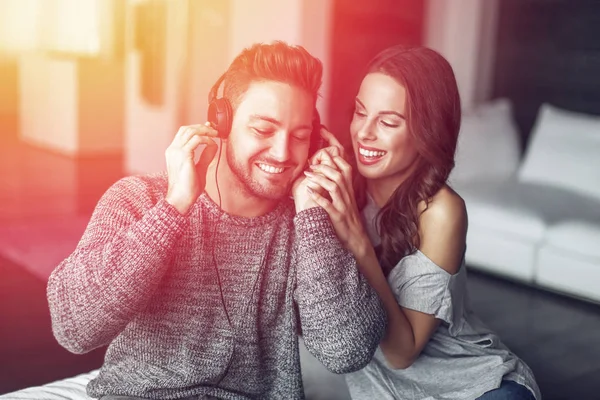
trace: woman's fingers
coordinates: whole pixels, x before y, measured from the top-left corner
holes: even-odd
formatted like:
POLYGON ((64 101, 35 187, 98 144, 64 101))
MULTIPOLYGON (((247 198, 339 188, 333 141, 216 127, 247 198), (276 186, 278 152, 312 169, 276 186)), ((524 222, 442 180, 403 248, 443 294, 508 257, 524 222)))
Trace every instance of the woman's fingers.
POLYGON ((337 211, 343 214, 347 209, 347 202, 346 197, 340 188, 337 183, 321 175, 312 173, 307 171, 305 174, 307 177, 307 187, 311 188, 313 192, 321 188, 328 192, 331 198, 333 206, 335 207, 337 211))
POLYGON ((322 125, 320 130, 320 134, 321 136, 329 145, 337 148, 339 152, 339 155, 344 156, 343 151, 344 153, 343 147, 339 141, 335 136, 334 134, 329 131, 322 125))
POLYGON ((334 166, 332 162, 332 156, 340 156, 339 148, 332 146, 318 150, 309 161, 309 165, 315 165, 323 163, 330 163, 332 167, 334 166))
POLYGON ((333 206, 332 202, 328 200, 320 194, 309 186, 307 188, 310 196, 313 201, 327 212, 333 222, 340 221, 341 217, 341 213, 333 206))
POLYGON ((351 190, 352 186, 352 178, 353 180, 352 172, 352 168, 350 164, 342 157, 333 157, 333 161, 336 167, 339 169, 343 176, 346 183, 348 189, 351 190))
POLYGON ((331 181, 335 183, 338 188, 343 199, 346 203, 350 204, 351 198, 354 194, 349 189, 345 177, 342 172, 328 165, 324 164, 318 164, 310 167, 311 171, 318 175, 322 175, 331 181))

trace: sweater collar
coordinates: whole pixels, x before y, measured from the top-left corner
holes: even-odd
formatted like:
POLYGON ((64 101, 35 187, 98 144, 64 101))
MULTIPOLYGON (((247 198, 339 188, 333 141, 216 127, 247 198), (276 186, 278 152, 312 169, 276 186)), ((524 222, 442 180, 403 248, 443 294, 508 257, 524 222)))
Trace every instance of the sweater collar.
POLYGON ((282 199, 273 210, 263 215, 252 217, 245 217, 229 214, 225 212, 208 196, 206 192, 203 192, 199 197, 199 201, 209 212, 211 214, 218 218, 222 222, 231 223, 235 225, 252 226, 267 224, 282 216, 287 210, 293 210, 293 201, 287 198, 282 199))

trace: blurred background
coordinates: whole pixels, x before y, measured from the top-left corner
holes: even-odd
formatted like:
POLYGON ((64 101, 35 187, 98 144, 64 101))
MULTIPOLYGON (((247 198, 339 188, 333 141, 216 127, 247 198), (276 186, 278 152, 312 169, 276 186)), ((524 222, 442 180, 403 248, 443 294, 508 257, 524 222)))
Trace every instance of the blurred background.
POLYGON ((44 288, 51 270, 74 249, 101 194, 122 176, 160 171, 164 168, 164 152, 179 126, 205 122, 208 91, 239 51, 253 43, 280 40, 302 45, 324 62, 324 78, 318 108, 325 124, 345 142, 355 96, 367 62, 382 49, 395 44, 424 45, 439 51, 452 64, 461 94, 463 117, 456 170, 450 181, 467 202, 470 224, 467 255, 473 304, 482 319, 500 333, 505 342, 533 368, 546 399, 600 399, 600 251, 600 17, 600 1, 591 0, 0 0, 0 394, 89 371, 101 365, 104 348, 82 356, 69 355, 52 338, 44 288))

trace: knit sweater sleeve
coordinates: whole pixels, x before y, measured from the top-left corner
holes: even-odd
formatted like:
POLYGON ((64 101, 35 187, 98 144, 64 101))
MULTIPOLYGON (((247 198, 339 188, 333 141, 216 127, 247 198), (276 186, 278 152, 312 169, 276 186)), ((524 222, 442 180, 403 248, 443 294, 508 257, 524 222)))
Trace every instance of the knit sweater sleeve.
POLYGON ((62 346, 74 353, 85 353, 111 342, 147 303, 168 267, 175 243, 182 233, 187 220, 160 196, 153 196, 148 181, 142 178, 130 177, 115 183, 101 198, 75 251, 54 270, 49 279, 47 293, 54 335, 62 346))
POLYGON ((341 244, 325 211, 320 206, 299 212, 295 218, 296 243, 294 253, 297 274, 295 296, 298 307, 303 338, 307 348, 326 368, 335 373, 348 373, 362 368, 369 363, 385 331, 386 317, 380 299, 359 271, 355 259, 341 244))

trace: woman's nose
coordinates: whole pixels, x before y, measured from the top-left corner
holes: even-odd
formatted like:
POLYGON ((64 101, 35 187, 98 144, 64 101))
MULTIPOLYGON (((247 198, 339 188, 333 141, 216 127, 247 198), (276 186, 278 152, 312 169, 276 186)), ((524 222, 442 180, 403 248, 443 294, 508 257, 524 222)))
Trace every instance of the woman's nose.
POLYGON ((357 131, 357 135, 358 139, 363 140, 374 140, 376 136, 374 133, 374 130, 373 121, 366 119, 365 119, 359 127, 357 131))

